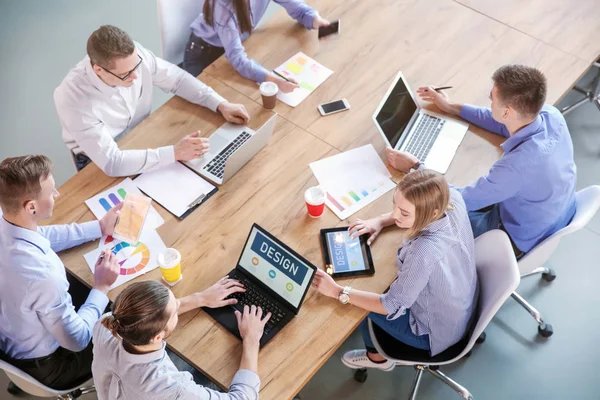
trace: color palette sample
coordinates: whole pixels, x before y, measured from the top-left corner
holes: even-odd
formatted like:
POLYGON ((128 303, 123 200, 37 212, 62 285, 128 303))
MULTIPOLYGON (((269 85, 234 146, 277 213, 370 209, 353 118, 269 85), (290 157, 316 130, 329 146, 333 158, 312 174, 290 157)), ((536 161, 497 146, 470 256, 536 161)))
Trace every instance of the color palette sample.
POLYGON ((148 264, 150 257, 150 251, 146 245, 140 242, 134 245, 124 242, 120 242, 113 248, 112 252, 117 256, 118 262, 121 267, 120 271, 120 275, 132 275, 144 269, 148 264))
MULTIPOLYGON (((342 204, 346 205, 347 207, 351 207, 358 203, 362 200, 368 197, 370 193, 376 192, 379 189, 377 187, 373 188, 369 191, 365 189, 351 190, 344 194, 340 197, 336 198, 331 193, 327 193, 327 200, 336 208, 341 212, 345 211, 347 209, 342 204)), ((382 182, 379 187, 386 185, 382 182)))
POLYGON ((297 106, 301 102, 330 76, 333 72, 317 62, 313 59, 300 52, 295 55, 281 65, 275 70, 279 73, 298 82, 300 87, 289 93, 279 92, 277 96, 279 100, 293 107, 297 106))
POLYGON ((101 206, 108 212, 112 207, 116 206, 121 203, 121 201, 125 199, 127 193, 126 193, 125 189, 121 188, 120 187, 117 191, 117 192, 120 197, 120 198, 114 193, 109 193, 107 196, 110 201, 112 205, 109 203, 107 199, 103 197, 99 199, 98 200, 101 206))

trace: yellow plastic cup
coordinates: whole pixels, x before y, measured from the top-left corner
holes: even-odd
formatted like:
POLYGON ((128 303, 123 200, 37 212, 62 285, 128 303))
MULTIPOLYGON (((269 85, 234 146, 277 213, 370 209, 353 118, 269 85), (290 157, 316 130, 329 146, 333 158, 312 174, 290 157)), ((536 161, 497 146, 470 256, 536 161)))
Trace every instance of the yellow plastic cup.
POLYGON ((183 277, 181 271, 181 256, 179 252, 175 249, 171 248, 167 248, 164 252, 158 254, 157 260, 159 265, 160 270, 162 274, 162 278, 169 286, 173 286, 177 283, 182 280, 183 277))

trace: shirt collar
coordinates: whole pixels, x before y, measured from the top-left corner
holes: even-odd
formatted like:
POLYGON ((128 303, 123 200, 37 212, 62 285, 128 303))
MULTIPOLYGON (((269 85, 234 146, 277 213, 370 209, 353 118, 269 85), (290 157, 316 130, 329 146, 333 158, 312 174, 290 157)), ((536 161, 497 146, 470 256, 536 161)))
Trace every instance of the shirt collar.
POLYGON ((51 246, 50 241, 43 236, 39 232, 35 232, 15 225, 5 220, 4 217, 0 217, 0 230, 5 237, 11 237, 16 240, 20 240, 25 241, 37 247, 46 254, 51 250, 51 246))
POLYGON ((422 230, 423 233, 433 233, 441 229, 446 227, 449 223, 449 219, 447 215, 444 215, 443 217, 431 223, 422 230))
POLYGON ((531 123, 520 129, 520 130, 510 137, 501 145, 505 153, 507 153, 511 151, 520 144, 533 135, 538 131, 542 123, 542 117, 538 114, 537 118, 531 123))
POLYGON ((92 85, 102 93, 110 96, 118 92, 118 88, 110 86, 101 80, 93 69, 89 56, 86 56, 83 61, 85 65, 85 72, 88 79, 92 85))
POLYGON ((146 364, 154 362, 159 360, 166 356, 166 342, 162 341, 162 348, 158 350, 149 353, 141 354, 134 354, 127 351, 123 345, 123 341, 119 340, 122 351, 126 354, 125 358, 126 357, 133 361, 137 364, 146 364))

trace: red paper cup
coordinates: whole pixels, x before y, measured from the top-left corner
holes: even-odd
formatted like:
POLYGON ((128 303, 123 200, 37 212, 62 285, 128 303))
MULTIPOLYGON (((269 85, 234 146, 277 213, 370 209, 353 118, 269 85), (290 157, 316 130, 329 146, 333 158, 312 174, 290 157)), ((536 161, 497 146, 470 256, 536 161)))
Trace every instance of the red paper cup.
POLYGON ((306 201, 307 209, 309 216, 315 218, 319 217, 323 214, 325 206, 325 198, 326 194, 324 190, 318 186, 307 189, 304 196, 306 201))

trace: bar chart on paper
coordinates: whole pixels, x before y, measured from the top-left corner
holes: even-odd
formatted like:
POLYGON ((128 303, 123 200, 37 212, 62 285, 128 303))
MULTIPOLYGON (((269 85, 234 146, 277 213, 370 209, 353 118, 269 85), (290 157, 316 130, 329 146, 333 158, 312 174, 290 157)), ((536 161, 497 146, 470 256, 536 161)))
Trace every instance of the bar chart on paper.
POLYGON ((391 179, 391 175, 379 157, 372 145, 367 145, 309 164, 319 183, 327 193, 326 198, 326 204, 341 220, 345 219, 394 188, 395 184, 391 179))

